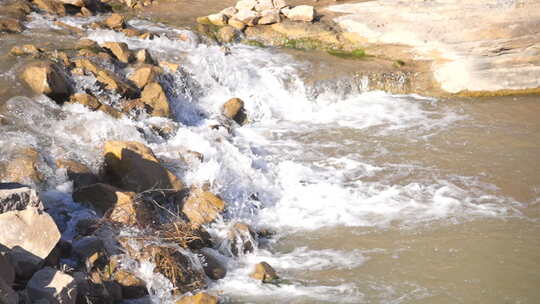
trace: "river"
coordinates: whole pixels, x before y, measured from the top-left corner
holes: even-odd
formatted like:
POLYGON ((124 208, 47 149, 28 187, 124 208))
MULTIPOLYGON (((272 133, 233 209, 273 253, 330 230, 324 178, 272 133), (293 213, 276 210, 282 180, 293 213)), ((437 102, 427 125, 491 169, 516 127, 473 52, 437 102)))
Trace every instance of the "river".
MULTIPOLYGON (((202 43, 189 31, 138 19, 130 20, 132 27, 163 33, 160 39, 148 40, 130 38, 109 30, 86 30, 83 36, 98 42, 119 41, 128 43, 130 49, 147 48, 153 57, 179 63, 183 69, 167 78, 178 131, 172 138, 163 138, 151 132, 151 125, 172 123, 164 118, 115 119, 100 112, 92 112, 79 105, 59 106, 44 96, 27 98, 32 95, 14 79, 20 60, 7 55, 11 46, 25 42, 48 40, 53 46, 75 38, 61 32, 48 18, 35 14, 22 35, 0 35, 0 93, 1 113, 8 122, 0 126, 0 160, 6 160, 17 147, 34 146, 45 156, 44 169, 47 178, 41 195, 45 200, 70 214, 62 217, 65 239, 69 236, 74 219, 92 215, 71 200, 72 185, 62 170, 55 168, 53 160, 65 156, 77 159, 98 172, 101 165, 101 150, 105 140, 137 140, 149 145, 163 161, 189 185, 208 184, 229 203, 224 218, 208 227, 215 241, 225 239, 228 228, 236 221, 243 221, 255 228, 276 232, 272 238, 261 240, 260 248, 253 253, 233 259, 220 254, 217 246, 214 254, 227 264, 228 277, 210 284, 210 290, 219 294, 229 303, 540 303, 540 96, 528 96, 473 99, 439 99, 414 95, 394 95, 380 91, 365 92, 362 87, 339 86, 313 87, 309 78, 310 63, 280 50, 233 44, 227 56, 219 46, 202 43), (219 122, 220 106, 232 96, 245 100, 249 123, 229 132, 209 128, 219 122), (247 276, 259 261, 269 262, 285 281, 278 285, 262 285, 247 276), (204 161, 187 166, 179 156, 187 150, 202 153, 204 161), (180 33, 188 37, 186 41, 166 38, 180 33)), ((75 76, 77 90, 89 90, 113 104, 119 97, 101 90, 90 76, 75 76)), ((173 300, 163 297, 162 282, 149 276, 147 283, 153 287, 153 303, 168 303, 173 300)), ((86 18, 64 17, 63 22, 79 27, 101 17, 86 18)), ((126 74, 131 70, 118 68, 118 72, 126 74)))

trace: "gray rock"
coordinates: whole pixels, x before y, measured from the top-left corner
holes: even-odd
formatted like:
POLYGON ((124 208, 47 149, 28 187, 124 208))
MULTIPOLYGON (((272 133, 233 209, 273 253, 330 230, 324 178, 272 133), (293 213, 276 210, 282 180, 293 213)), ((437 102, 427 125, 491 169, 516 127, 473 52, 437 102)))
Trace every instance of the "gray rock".
POLYGON ((35 191, 29 187, 18 183, 0 183, 0 214, 10 211, 21 210, 25 210, 28 206, 35 207, 42 209, 43 206, 37 195, 35 191))
POLYGON ((76 304, 77 293, 76 282, 71 276, 49 267, 46 267, 35 273, 26 286, 29 298, 33 301, 44 299, 53 304, 76 304))
POLYGON ((0 244, 0 279, 2 279, 6 282, 8 286, 12 286, 14 281, 15 275, 14 269, 9 254, 9 249, 6 247, 0 244))
POLYGON ((8 285, 1 277, 0 279, 0 303, 3 304, 18 304, 19 298, 16 292, 12 289, 10 285, 8 285))

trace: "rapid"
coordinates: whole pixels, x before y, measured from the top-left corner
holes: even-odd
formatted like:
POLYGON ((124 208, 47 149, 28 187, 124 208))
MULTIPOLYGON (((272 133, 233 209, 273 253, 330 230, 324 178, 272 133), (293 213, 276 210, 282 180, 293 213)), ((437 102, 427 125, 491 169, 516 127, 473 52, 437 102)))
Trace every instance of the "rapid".
MULTIPOLYGON (((227 266, 228 276, 208 286, 230 303, 540 303, 540 118, 539 96, 456 99, 440 99, 415 95, 395 95, 341 82, 313 85, 309 79, 310 63, 276 49, 230 44, 230 52, 201 40, 194 32, 136 18, 128 22, 132 27, 161 33, 155 40, 132 38, 110 30, 85 30, 83 37, 99 42, 114 41, 127 43, 130 49, 147 48, 154 58, 181 64, 181 69, 162 78, 171 97, 174 120, 145 116, 117 119, 76 104, 60 106, 45 96, 34 97, 15 83, 18 61, 7 56, 12 45, 40 37, 59 44, 72 38, 53 32, 58 27, 50 19, 35 13, 22 36, 0 36, 0 101, 4 123, 0 125, 0 158, 8 159, 17 148, 30 145, 46 156, 40 165, 47 176, 39 195, 52 206, 65 240, 74 237, 73 225, 78 219, 96 217, 93 211, 71 200, 73 187, 64 170, 54 166, 54 159, 67 156, 80 161, 97 173, 102 163, 101 150, 105 140, 141 141, 189 186, 207 184, 228 203, 224 217, 207 227, 217 247, 210 252, 227 266), (236 222, 244 222, 255 228, 273 231, 272 237, 261 239, 256 251, 232 259, 223 248, 229 227, 236 222), (218 128, 222 103, 233 96, 244 100, 249 123, 230 129, 218 128), (255 264, 264 261, 272 264, 284 282, 280 284, 262 284, 248 277, 255 264), (179 127, 171 137, 160 136, 154 129, 154 125, 179 127), (195 151, 204 157, 200 162, 182 158, 186 151, 195 151), (185 41, 167 38, 180 34, 186 37, 185 41)), ((152 273, 152 264, 132 265, 147 282, 153 303, 174 303, 175 299, 166 293, 171 283, 152 273)), ((87 90, 114 106, 120 97, 100 88, 93 76, 74 76, 76 91, 87 90)), ((101 18, 62 17, 61 21, 77 28, 101 18)), ((133 71, 116 66, 112 69, 126 75, 133 71)))

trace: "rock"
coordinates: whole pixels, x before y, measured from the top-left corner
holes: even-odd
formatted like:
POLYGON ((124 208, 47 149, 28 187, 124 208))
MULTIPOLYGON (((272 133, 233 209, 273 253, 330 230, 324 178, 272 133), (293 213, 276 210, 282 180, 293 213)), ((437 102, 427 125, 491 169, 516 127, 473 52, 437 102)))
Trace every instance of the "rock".
POLYGON ((190 191, 189 195, 184 203, 182 207, 182 211, 190 221, 192 224, 199 225, 206 224, 214 221, 224 211, 225 207, 224 201, 212 193, 201 189, 195 189, 190 191))
POLYGON ((218 26, 222 26, 227 24, 228 17, 226 15, 219 13, 215 14, 212 14, 208 16, 208 20, 213 24, 218 26))
POLYGON ((220 13, 228 17, 229 18, 236 14, 238 10, 234 7, 229 7, 220 11, 220 13))
POLYGON ((135 56, 138 63, 147 64, 154 64, 154 61, 151 56, 149 52, 145 49, 140 49, 142 50, 137 51, 135 56))
POLYGON ((285 0, 273 0, 273 7, 277 9, 281 9, 287 6, 287 4, 285 0))
POLYGON ((136 86, 142 89, 148 84, 156 81, 158 77, 162 72, 160 68, 150 65, 143 65, 135 70, 135 71, 129 78, 132 82, 136 84, 136 86))
POLYGON ((235 19, 240 21, 245 24, 249 26, 253 26, 257 24, 257 22, 260 17, 260 15, 256 12, 251 10, 241 9, 232 17, 235 19))
POLYGON ((125 28, 125 19, 122 15, 115 13, 114 13, 106 19, 105 20, 105 25, 111 29, 115 29, 117 30, 123 28, 125 28))
POLYGON ((18 20, 14 18, 0 17, 0 32, 14 33, 18 33, 23 32, 24 28, 21 22, 18 20))
POLYGON ((178 304, 217 304, 218 302, 218 298, 212 295, 210 295, 204 292, 202 292, 192 296, 185 296, 175 303, 178 304))
POLYGON ((99 50, 100 48, 100 47, 97 42, 94 41, 89 39, 80 39, 76 44, 75 48, 80 49, 84 49, 99 50))
POLYGON ((121 189, 102 183, 97 183, 83 187, 73 192, 73 200, 81 203, 85 203, 91 206, 101 214, 105 214, 109 209, 113 208, 118 204, 133 204, 132 202, 135 198, 135 193, 123 191, 121 189))
POLYGON ((6 162, 0 176, 1 180, 16 182, 24 184, 39 184, 45 180, 45 176, 41 173, 40 168, 42 161, 41 156, 38 151, 33 148, 21 148, 16 151, 13 158, 6 162))
POLYGON ((269 9, 261 12, 261 17, 258 22, 258 24, 265 25, 271 24, 278 23, 281 21, 280 13, 279 9, 269 9))
POLYGON ((121 112, 110 106, 105 104, 101 104, 101 105, 98 109, 98 110, 107 114, 117 119, 119 119, 123 117, 123 115, 121 112))
POLYGON ((70 96, 70 103, 78 103, 83 105, 87 107, 92 110, 97 110, 101 105, 101 103, 94 96, 84 93, 77 93, 70 96))
POLYGON ((11 211, 21 211, 29 207, 33 207, 43 209, 42 203, 33 189, 27 186, 21 184, 15 183, 0 183, 0 214, 11 211))
POLYGON ((241 21, 238 20, 234 18, 230 18, 228 21, 228 24, 237 30, 240 31, 244 30, 244 29, 246 26, 246 24, 241 21))
POLYGON ((67 173, 69 179, 73 181, 74 189, 77 189, 81 187, 97 183, 99 179, 89 168, 81 163, 72 160, 58 159, 56 162, 56 167, 66 169, 67 173))
POLYGON ((234 41, 237 35, 236 36, 236 31, 234 27, 230 26, 223 26, 218 32, 219 39, 223 42, 228 43, 229 43, 234 41))
POLYGON ((228 118, 233 120, 239 124, 242 125, 246 123, 247 118, 244 107, 244 103, 241 99, 237 98, 233 98, 229 100, 223 105, 222 111, 223 115, 228 118))
POLYGON ((154 39, 156 35, 152 33, 148 32, 144 33, 139 36, 140 39, 147 40, 152 40, 154 39))
POLYGON ((85 5, 85 1, 83 0, 57 0, 57 2, 62 2, 60 3, 71 5, 79 8, 84 6, 85 5))
POLYGON ((41 299, 45 299, 51 304, 75 304, 77 296, 76 284, 73 278, 66 274, 49 267, 47 267, 35 273, 28 283, 26 288, 29 298, 33 301, 37 301, 41 299))
POLYGON ((0 277, 0 303, 5 304, 18 304, 19 302, 19 297, 17 293, 13 290, 11 286, 7 283, 0 277))
POLYGON ((106 42, 100 45, 102 46, 102 47, 109 50, 118 60, 124 63, 128 63, 130 62, 132 58, 132 54, 128 47, 126 43, 114 42, 106 42))
POLYGON ((219 260, 215 258, 211 255, 203 251, 199 254, 203 257, 201 262, 203 266, 205 273, 210 279, 217 280, 221 279, 225 277, 227 272, 226 268, 221 264, 219 260))
POLYGON ((255 0, 241 0, 236 3, 235 8, 240 11, 241 10, 253 10, 257 4, 257 1, 255 0))
POLYGON ((61 27, 75 34, 81 35, 85 32, 82 29, 57 20, 57 21, 54 22, 54 25, 61 27))
POLYGON ((229 249, 231 253, 235 256, 237 256, 253 252, 258 245, 258 237, 248 225, 244 223, 237 223, 228 231, 228 241, 230 245, 229 249))
POLYGON ((85 7, 82 7, 80 11, 81 11, 81 14, 85 17, 90 17, 94 15, 92 11, 85 7))
POLYGON ((43 94, 60 103, 66 100, 69 96, 71 92, 71 88, 65 75, 58 66, 57 64, 49 61, 38 61, 26 65, 20 75, 20 77, 33 91, 39 94, 43 94))
POLYGON ((179 64, 169 62, 165 61, 160 61, 159 64, 159 66, 170 71, 171 72, 176 72, 179 70, 180 66, 179 64))
POLYGON ((10 50, 10 54, 16 56, 20 56, 29 55, 36 56, 40 55, 43 51, 39 48, 32 44, 24 44, 26 45, 19 46, 15 46, 10 50))
POLYGON ((267 263, 266 262, 262 262, 255 265, 255 269, 253 273, 249 276, 264 283, 268 283, 273 281, 279 278, 277 274, 273 268, 267 263))
POLYGON ((102 69, 100 69, 97 73, 96 77, 98 81, 104 84, 107 89, 115 91, 121 95, 129 98, 137 96, 137 90, 110 72, 102 69))
POLYGON ((97 75, 102 69, 97 65, 88 59, 76 59, 74 62, 76 67, 90 72, 97 76, 97 75))
POLYGON ((72 245, 72 250, 73 252, 85 266, 87 271, 91 271, 96 263, 100 260, 105 259, 106 254, 103 240, 102 240, 95 236, 86 236, 81 238, 74 241, 72 245))
POLYGON ((182 182, 170 171, 161 165, 150 148, 141 143, 137 142, 107 141, 104 147, 105 167, 105 171, 109 178, 122 188, 130 191, 139 192, 155 189, 159 189, 179 191, 184 187, 182 182))
POLYGON ((141 94, 140 100, 151 107, 149 114, 153 116, 164 117, 171 117, 171 111, 169 101, 167 96, 163 88, 160 84, 156 82, 151 83, 147 84, 141 94))
POLYGON ((46 11, 47 13, 54 14, 61 16, 65 16, 66 14, 66 10, 63 4, 60 2, 53 0, 34 0, 33 2, 36 6, 42 10, 46 11))
POLYGON ((115 271, 113 277, 115 282, 121 286, 122 292, 122 298, 127 299, 131 299, 140 298, 148 295, 148 291, 146 287, 146 283, 132 273, 128 271, 121 269, 115 271))
POLYGON ((300 21, 309 22, 313 21, 313 20, 315 16, 315 11, 313 7, 314 6, 304 5, 300 5, 287 10, 282 10, 282 11, 287 18, 294 21, 300 21))
POLYGON ((268 10, 274 9, 274 5, 272 0, 258 0, 257 5, 256 3, 255 9, 256 11, 261 12, 268 10))
MULTIPOLYGON (((9 253, 9 249, 6 247, 0 244, 0 280, 3 280, 7 285, 8 286, 12 287, 15 279, 15 271, 10 258, 9 253)), ((1 290, 1 286, 0 289, 1 290)))
POLYGON ((120 31, 126 36, 129 37, 136 37, 141 35, 141 32, 133 28, 125 28, 120 31))

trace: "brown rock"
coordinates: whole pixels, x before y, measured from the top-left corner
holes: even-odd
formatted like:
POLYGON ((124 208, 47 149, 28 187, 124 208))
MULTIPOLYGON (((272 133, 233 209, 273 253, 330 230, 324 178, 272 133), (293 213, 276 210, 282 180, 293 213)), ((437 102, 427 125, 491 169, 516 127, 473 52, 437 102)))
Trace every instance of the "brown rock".
POLYGON ((141 39, 146 39, 150 40, 154 39, 155 35, 155 34, 148 32, 142 34, 138 37, 141 39))
POLYGON ((228 43, 233 42, 237 35, 236 30, 234 27, 230 26, 225 26, 221 28, 220 29, 218 32, 219 39, 223 42, 228 43))
POLYGON ((109 178, 113 181, 120 187, 127 190, 138 192, 155 189, 175 190, 176 192, 184 188, 183 183, 170 171, 161 165, 150 148, 141 143, 137 142, 107 141, 104 146, 105 170, 109 178))
POLYGON ((97 76, 98 72, 102 69, 97 65, 88 59, 76 59, 74 62, 76 67, 79 68, 86 70, 92 73, 97 76))
POLYGON ((84 32, 83 30, 79 28, 57 20, 57 21, 54 22, 54 24, 67 30, 75 34, 81 34, 84 32))
POLYGON ((230 250, 233 255, 236 256, 253 252, 257 246, 258 242, 258 237, 248 225, 244 223, 236 223, 230 230, 228 233, 228 238, 230 246, 230 250))
POLYGON ((122 29, 121 32, 128 37, 133 37, 142 35, 141 34, 141 32, 133 28, 124 28, 126 29, 122 29))
POLYGON ((46 267, 34 274, 34 275, 28 283, 26 288, 29 298, 34 302, 43 299, 47 300, 47 303, 56 304, 75 304, 77 296, 77 291, 75 282, 73 278, 66 274, 49 267, 46 267))
POLYGON ((160 61, 159 63, 160 67, 164 68, 170 71, 171 72, 176 72, 179 70, 180 66, 181 65, 165 61, 160 61))
POLYGON ((73 65, 68 56, 65 52, 61 52, 55 51, 51 56, 54 60, 61 63, 66 67, 72 67, 73 65))
POLYGON ((31 184, 38 184, 45 180, 45 176, 40 172, 39 167, 42 161, 41 157, 38 151, 32 148, 23 148, 14 153, 15 157, 7 162, 4 166, 2 174, 0 178, 5 181, 16 182, 24 184, 28 183, 31 184))
POLYGON ((74 201, 91 205, 91 206, 102 214, 105 214, 109 209, 113 208, 118 204, 133 205, 134 203, 136 193, 132 192, 122 191, 121 189, 102 183, 96 183, 96 184, 85 186, 73 192, 73 197, 74 201))
POLYGON ((99 50, 100 48, 100 47, 97 42, 94 41, 89 39, 82 39, 77 42, 75 47, 78 49, 84 49, 99 50))
POLYGON ((86 267, 86 270, 90 272, 94 267, 96 265, 102 266, 106 261, 106 253, 103 240, 97 237, 92 235, 93 236, 87 236, 74 240, 72 246, 72 251, 86 267))
POLYGON ((216 13, 218 14, 212 14, 208 16, 208 20, 213 24, 218 26, 222 26, 227 24, 228 17, 225 15, 221 13, 216 13))
POLYGON ((80 10, 81 14, 85 17, 90 17, 94 15, 94 13, 89 9, 85 7, 82 7, 80 10))
POLYGON ((225 203, 219 197, 208 191, 205 191, 201 189, 193 189, 184 203, 182 207, 182 211, 191 222, 196 225, 200 225, 209 223, 215 220, 225 209, 225 203))
POLYGON ((112 29, 120 29, 125 27, 125 19, 122 15, 115 13, 114 13, 105 20, 105 22, 106 26, 112 29))
POLYGON ((121 112, 110 106, 105 104, 101 104, 101 106, 97 110, 105 113, 117 119, 119 119, 124 116, 123 115, 121 112))
POLYGON ((66 14, 66 10, 64 6, 61 2, 59 2, 52 0, 33 0, 34 4, 39 8, 51 14, 57 14, 55 15, 65 16, 66 14))
POLYGON ((243 31, 245 29, 246 25, 245 23, 237 19, 233 18, 229 18, 228 23, 228 24, 234 28, 239 31, 243 31))
POLYGON ((131 60, 133 56, 126 43, 114 42, 106 42, 101 45, 103 48, 107 49, 120 61, 124 63, 129 63, 131 60))
POLYGON ((176 302, 176 304, 217 304, 218 302, 218 298, 212 295, 203 292, 197 294, 193 296, 184 296, 183 298, 176 302))
POLYGON ((205 272, 205 273, 210 279, 217 280, 221 279, 225 277, 227 272, 225 267, 223 266, 219 260, 215 258, 211 255, 202 251, 200 254, 203 258, 201 262, 203 264, 203 268, 205 272))
POLYGON ((268 283, 273 281, 279 278, 277 274, 273 268, 267 263, 266 262, 262 262, 255 265, 255 269, 253 273, 249 276, 264 283, 268 283))
POLYGON ((222 111, 225 117, 226 117, 233 120, 239 124, 242 125, 246 123, 247 117, 244 108, 244 103, 241 99, 237 98, 233 98, 229 100, 223 105, 222 111))
POLYGON ((133 97, 137 95, 137 90, 130 85, 123 81, 115 75, 108 71, 100 69, 97 73, 96 77, 98 81, 104 84, 107 89, 115 91, 121 95, 125 97, 133 97))
POLYGON ((85 1, 83 0, 57 0, 57 2, 61 2, 61 3, 78 7, 83 7, 85 5, 85 1))
POLYGON ((26 45, 19 46, 15 46, 11 49, 10 54, 15 56, 19 56, 28 55, 36 56, 40 55, 43 51, 39 48, 32 44, 24 44, 26 45))
POLYGON ((153 116, 166 117, 170 117, 171 113, 169 101, 167 96, 163 88, 160 84, 156 82, 151 83, 147 84, 141 94, 141 101, 150 106, 152 110, 148 113, 153 116))
POLYGON ((48 61, 38 61, 29 64, 24 67, 20 77, 33 91, 39 94, 45 94, 57 102, 63 102, 68 98, 71 92, 71 88, 65 76, 65 75, 57 65, 48 61))
POLYGON ((137 51, 135 56, 138 63, 147 64, 153 64, 154 62, 149 52, 145 49, 140 49, 142 50, 137 51))
POLYGON ((78 103, 83 105, 91 109, 92 110, 97 110, 101 105, 101 104, 94 96, 84 93, 77 93, 70 96, 70 103, 78 103))
POLYGON ((143 65, 135 70, 135 71, 129 78, 132 82, 136 84, 136 86, 142 89, 148 84, 156 81, 158 76, 163 71, 159 68, 151 65, 143 65))
POLYGON ((0 32, 15 33, 19 33, 23 31, 24 29, 22 23, 18 20, 14 18, 2 17, 0 17, 0 32))
POLYGON ((81 163, 71 160, 59 159, 55 161, 58 168, 62 168, 66 169, 67 173, 69 179, 73 181, 74 189, 77 189, 84 186, 97 183, 99 180, 97 176, 86 166, 81 163))
POLYGON ((145 282, 136 276, 132 273, 128 271, 122 269, 115 271, 113 276, 115 282, 121 286, 122 292, 122 298, 127 299, 131 299, 145 297, 148 293, 145 282))

